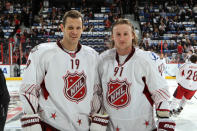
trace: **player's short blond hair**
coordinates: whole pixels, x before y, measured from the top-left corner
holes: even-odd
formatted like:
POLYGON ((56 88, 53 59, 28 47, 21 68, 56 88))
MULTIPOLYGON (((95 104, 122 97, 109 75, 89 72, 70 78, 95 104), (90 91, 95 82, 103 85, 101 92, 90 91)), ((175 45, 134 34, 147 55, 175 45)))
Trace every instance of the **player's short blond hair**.
POLYGON ((136 34, 135 31, 133 24, 127 19, 126 19, 121 18, 117 20, 113 23, 112 28, 112 35, 113 33, 113 28, 118 25, 123 24, 129 25, 130 26, 132 30, 132 34, 134 35, 134 39, 132 40, 132 44, 135 45, 139 44, 138 43, 138 39, 136 34))

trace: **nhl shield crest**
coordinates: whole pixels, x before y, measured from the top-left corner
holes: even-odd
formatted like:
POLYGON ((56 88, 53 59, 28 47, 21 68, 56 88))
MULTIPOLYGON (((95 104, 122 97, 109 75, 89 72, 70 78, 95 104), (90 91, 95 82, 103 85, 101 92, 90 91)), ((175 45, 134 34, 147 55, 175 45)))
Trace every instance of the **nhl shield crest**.
POLYGON ((65 83, 64 92, 65 95, 67 99, 68 99, 74 102, 78 103, 85 98, 86 94, 87 94, 86 77, 84 73, 85 72, 80 73, 74 72, 76 73, 72 73, 68 72, 63 78, 65 83))
POLYGON ((117 79, 118 80, 110 80, 110 82, 108 84, 108 88, 106 96, 108 102, 110 106, 111 106, 117 109, 123 108, 127 106, 130 102, 130 91, 129 93, 130 84, 126 81, 121 81, 117 79))

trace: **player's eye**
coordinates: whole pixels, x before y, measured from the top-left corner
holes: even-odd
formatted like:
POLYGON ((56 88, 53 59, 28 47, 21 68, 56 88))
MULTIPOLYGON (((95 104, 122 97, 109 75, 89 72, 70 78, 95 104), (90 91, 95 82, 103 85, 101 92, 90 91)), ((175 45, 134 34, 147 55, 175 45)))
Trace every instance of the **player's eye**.
POLYGON ((118 36, 120 36, 120 33, 115 34, 118 36))
POLYGON ((127 36, 128 34, 129 33, 124 33, 124 36, 127 36))
POLYGON ((77 27, 77 30, 80 30, 81 28, 82 27, 77 27))
POLYGON ((73 30, 73 27, 68 27, 69 30, 73 30))

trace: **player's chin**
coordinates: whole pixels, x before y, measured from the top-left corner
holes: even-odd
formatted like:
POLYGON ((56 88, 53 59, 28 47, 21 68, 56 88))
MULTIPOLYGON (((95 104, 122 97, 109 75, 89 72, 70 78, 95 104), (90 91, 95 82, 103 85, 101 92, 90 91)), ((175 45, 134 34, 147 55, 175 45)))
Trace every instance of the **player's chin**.
POLYGON ((76 40, 72 40, 73 45, 74 44, 78 44, 79 43, 79 39, 74 39, 76 40))
POLYGON ((76 38, 71 38, 71 41, 76 42, 80 41, 79 40, 78 36, 77 38, 75 37, 76 38))
POLYGON ((128 48, 124 45, 119 45, 119 49, 123 50, 128 48))

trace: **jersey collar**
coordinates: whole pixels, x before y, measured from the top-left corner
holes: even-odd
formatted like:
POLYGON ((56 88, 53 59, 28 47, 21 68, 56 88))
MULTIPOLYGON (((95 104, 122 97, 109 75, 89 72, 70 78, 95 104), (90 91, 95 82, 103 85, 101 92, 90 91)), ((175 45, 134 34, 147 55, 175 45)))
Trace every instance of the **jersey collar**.
POLYGON ((133 55, 135 51, 135 49, 132 45, 132 50, 131 51, 125 60, 121 65, 120 63, 119 56, 117 52, 116 50, 116 61, 118 62, 118 66, 123 66, 133 55))
POLYGON ((77 48, 77 49, 74 53, 70 53, 65 50, 64 49, 61 43, 60 44, 60 40, 58 40, 57 43, 58 47, 62 48, 61 49, 72 57, 75 58, 77 53, 81 50, 82 46, 80 43, 78 43, 77 48))

